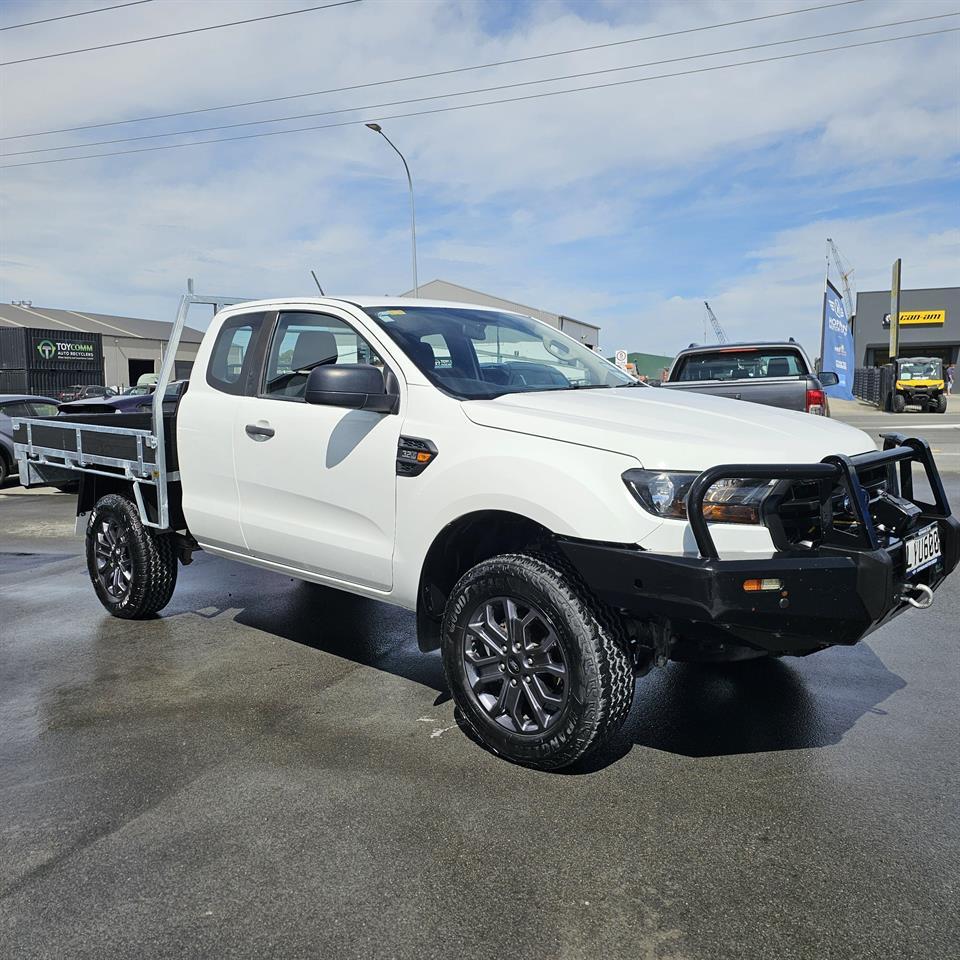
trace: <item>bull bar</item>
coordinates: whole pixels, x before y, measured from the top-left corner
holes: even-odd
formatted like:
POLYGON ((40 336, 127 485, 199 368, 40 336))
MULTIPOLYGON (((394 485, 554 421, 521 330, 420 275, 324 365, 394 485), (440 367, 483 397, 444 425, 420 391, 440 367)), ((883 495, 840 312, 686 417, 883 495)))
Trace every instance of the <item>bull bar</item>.
POLYGON ((860 549, 877 550, 881 545, 869 506, 869 497, 860 482, 859 470, 899 464, 900 490, 902 496, 915 504, 911 463, 918 462, 923 466, 934 497, 934 504, 918 504, 924 515, 945 518, 951 514, 942 482, 926 440, 891 433, 883 435, 884 449, 855 456, 833 455, 816 464, 789 464, 783 465, 737 464, 720 465, 703 471, 691 485, 687 498, 687 514, 701 558, 718 560, 719 556, 703 511, 704 499, 712 486, 723 479, 811 480, 820 484, 821 522, 825 533, 832 528, 831 492, 838 482, 844 484, 856 522, 860 549))
MULTIPOLYGON (((888 433, 883 449, 855 456, 833 455, 816 464, 724 464, 706 470, 697 477, 687 493, 688 520, 699 554, 658 554, 634 544, 596 543, 559 538, 559 546, 592 591, 608 605, 640 623, 659 624, 660 633, 669 637, 673 659, 725 656, 738 647, 780 655, 804 655, 834 644, 852 644, 912 606, 928 606, 935 591, 960 561, 960 521, 951 514, 940 476, 926 441, 888 433), (704 513, 704 498, 713 484, 726 479, 765 479, 777 481, 762 508, 762 521, 770 531, 774 552, 765 556, 720 557, 704 513), (782 512, 796 481, 819 492, 819 535, 811 541, 786 528, 782 512), (942 550, 940 560, 916 573, 906 573, 906 542, 913 534, 936 523, 942 550), (934 499, 930 504, 915 498, 912 470, 914 462, 922 465, 934 499), (780 582, 783 588, 769 593, 746 592, 745 582, 759 578, 780 582), (876 476, 891 480, 899 469, 899 492, 889 483, 878 487, 876 476), (872 470, 875 490, 872 498, 862 477, 872 470)), ((811 494, 791 503, 805 510, 804 519, 816 522, 817 498, 811 494)))

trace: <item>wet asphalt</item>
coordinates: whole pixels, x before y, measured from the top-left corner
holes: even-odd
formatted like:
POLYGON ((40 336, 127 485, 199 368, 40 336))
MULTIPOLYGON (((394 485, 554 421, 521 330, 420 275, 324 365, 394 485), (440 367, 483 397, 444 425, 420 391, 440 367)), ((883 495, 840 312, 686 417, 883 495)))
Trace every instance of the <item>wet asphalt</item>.
MULTIPOLYGON (((180 570, 178 592, 160 618, 142 624, 113 620, 99 606, 86 578, 69 495, 17 492, 0 490, 0 958, 338 957, 628 958, 639 960, 742 958, 954 958, 960 954, 960 574, 939 593, 933 609, 906 614, 861 644, 799 660, 711 667, 671 665, 638 681, 635 707, 622 733, 604 753, 561 775, 534 772, 496 760, 458 728, 437 657, 417 653, 412 615, 207 556, 180 570)), ((953 501, 960 504, 960 473, 945 476, 953 501)))

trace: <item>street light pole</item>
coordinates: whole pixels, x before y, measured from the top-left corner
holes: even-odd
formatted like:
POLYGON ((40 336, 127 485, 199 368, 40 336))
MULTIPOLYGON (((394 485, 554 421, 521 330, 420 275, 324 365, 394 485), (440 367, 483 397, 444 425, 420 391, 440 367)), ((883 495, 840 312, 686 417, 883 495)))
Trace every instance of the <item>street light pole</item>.
POLYGON ((408 181, 410 197, 412 256, 412 266, 414 289, 414 296, 419 297, 416 244, 415 211, 414 193, 411 173, 407 162, 404 156, 396 146, 383 131, 380 125, 376 123, 367 123, 366 126, 373 131, 380 134, 397 154, 403 163, 408 181))

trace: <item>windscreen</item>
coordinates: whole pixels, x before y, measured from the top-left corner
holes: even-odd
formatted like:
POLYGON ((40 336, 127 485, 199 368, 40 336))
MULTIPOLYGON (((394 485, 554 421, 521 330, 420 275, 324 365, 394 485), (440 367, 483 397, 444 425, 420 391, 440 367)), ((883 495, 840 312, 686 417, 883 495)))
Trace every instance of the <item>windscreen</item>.
POLYGON ((453 307, 396 306, 366 308, 367 313, 407 355, 430 380, 442 389, 462 399, 490 398, 509 393, 610 387, 634 385, 634 380, 588 348, 565 336, 549 325, 518 314, 453 307))
POLYGON ((916 359, 899 361, 899 380, 942 380, 942 361, 938 359, 916 359))
POLYGON ((805 376, 809 372, 800 352, 782 347, 741 349, 722 348, 715 351, 695 353, 684 357, 671 377, 671 381, 725 381, 805 376))

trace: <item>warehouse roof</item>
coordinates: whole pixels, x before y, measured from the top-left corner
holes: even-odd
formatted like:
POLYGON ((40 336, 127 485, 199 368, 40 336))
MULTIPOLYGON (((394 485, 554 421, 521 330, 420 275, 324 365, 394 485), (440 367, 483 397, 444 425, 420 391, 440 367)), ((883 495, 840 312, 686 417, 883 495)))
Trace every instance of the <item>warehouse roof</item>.
MULTIPOLYGON (((108 336, 167 341, 173 323, 53 308, 29 307, 0 303, 0 328, 27 327, 55 330, 76 331, 99 333, 108 336)), ((185 327, 181 339, 184 343, 199 343, 203 336, 202 332, 190 327, 185 327)))

